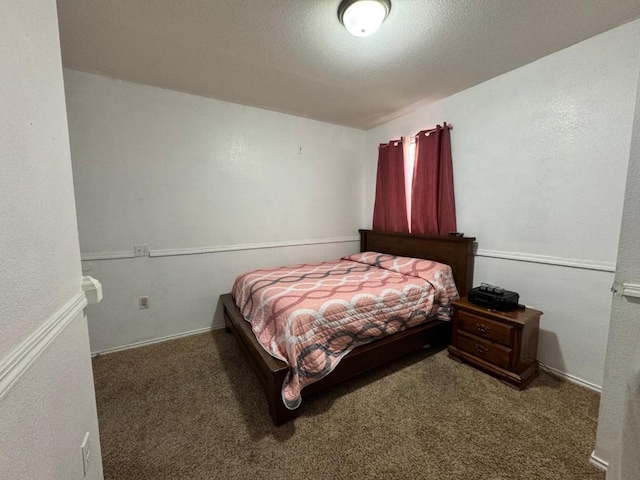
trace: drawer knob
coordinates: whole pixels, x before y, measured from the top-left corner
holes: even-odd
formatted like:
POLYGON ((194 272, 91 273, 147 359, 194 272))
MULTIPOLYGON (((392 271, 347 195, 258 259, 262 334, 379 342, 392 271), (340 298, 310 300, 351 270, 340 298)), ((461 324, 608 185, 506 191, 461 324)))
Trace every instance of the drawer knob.
POLYGON ((477 353, 481 355, 485 355, 488 353, 488 349, 485 347, 481 345, 476 343, 475 345, 475 349, 477 353))
POLYGON ((475 329, 481 333, 486 334, 488 331, 489 333, 489 327, 479 323, 476 323, 475 325, 475 329))

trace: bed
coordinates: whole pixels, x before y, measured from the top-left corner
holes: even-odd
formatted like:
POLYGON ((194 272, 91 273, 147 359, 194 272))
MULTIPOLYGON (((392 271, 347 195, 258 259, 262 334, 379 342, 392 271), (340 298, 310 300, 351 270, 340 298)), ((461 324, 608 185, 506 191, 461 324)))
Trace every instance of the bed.
MULTIPOLYGON (((305 386, 304 395, 320 391, 343 380, 403 356, 426 345, 446 347, 449 343, 451 334, 450 322, 435 319, 403 330, 357 347, 341 358, 331 373, 305 386)), ((475 238, 421 235, 360 230, 361 242, 360 251, 431 260, 450 266, 460 296, 464 296, 471 287, 473 272, 473 262, 472 249, 475 238)), ((295 408, 300 402, 283 398, 283 384, 291 381, 290 374, 294 369, 290 369, 287 363, 267 352, 264 347, 264 338, 258 339, 231 294, 221 296, 226 330, 234 334, 252 366, 266 394, 271 418, 276 425, 280 425, 296 417, 300 408, 295 408)), ((240 304, 247 314, 246 302, 240 304)), ((236 295, 241 296, 238 289, 236 295)))

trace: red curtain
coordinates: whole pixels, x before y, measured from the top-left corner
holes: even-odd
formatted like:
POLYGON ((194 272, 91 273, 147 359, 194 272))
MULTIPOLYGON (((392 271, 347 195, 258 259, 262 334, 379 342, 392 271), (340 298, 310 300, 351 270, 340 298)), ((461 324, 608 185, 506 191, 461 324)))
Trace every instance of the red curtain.
POLYGON ((379 150, 376 191, 374 208, 373 225, 374 230, 397 232, 409 232, 406 205, 403 146, 401 141, 393 141, 388 144, 380 144, 379 150))
POLYGON ((444 127, 437 126, 435 130, 422 131, 416 135, 416 158, 413 175, 411 215, 411 233, 434 234, 441 235, 456 231, 456 219, 450 135, 450 128, 444 122, 444 127))

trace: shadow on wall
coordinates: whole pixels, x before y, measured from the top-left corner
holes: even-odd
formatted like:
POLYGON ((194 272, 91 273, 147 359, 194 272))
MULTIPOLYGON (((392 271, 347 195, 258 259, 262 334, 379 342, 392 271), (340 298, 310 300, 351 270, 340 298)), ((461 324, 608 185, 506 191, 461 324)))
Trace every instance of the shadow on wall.
POLYGON ((545 365, 562 372, 566 372, 566 366, 562 354, 558 338, 555 332, 542 329, 539 330, 538 347, 538 352, 545 351, 545 357, 541 359, 538 353, 538 360, 545 365))
POLYGON ((219 297, 218 298, 212 319, 212 323, 211 326, 212 330, 220 329, 224 327, 225 323, 224 318, 224 314, 223 305, 219 297))
POLYGON ((628 302, 638 306, 640 306, 640 298, 636 297, 626 296, 623 298, 628 302))

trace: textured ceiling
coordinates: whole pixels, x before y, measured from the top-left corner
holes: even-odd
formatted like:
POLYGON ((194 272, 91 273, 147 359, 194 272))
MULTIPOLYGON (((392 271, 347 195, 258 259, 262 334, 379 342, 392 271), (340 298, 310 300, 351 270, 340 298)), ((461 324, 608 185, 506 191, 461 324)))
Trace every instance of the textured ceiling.
POLYGON ((640 16, 640 0, 392 0, 392 11, 380 30, 371 37, 359 38, 349 35, 336 18, 339 0, 58 0, 63 63, 68 67, 122 79, 303 116, 366 130, 426 103, 443 98, 640 16))

